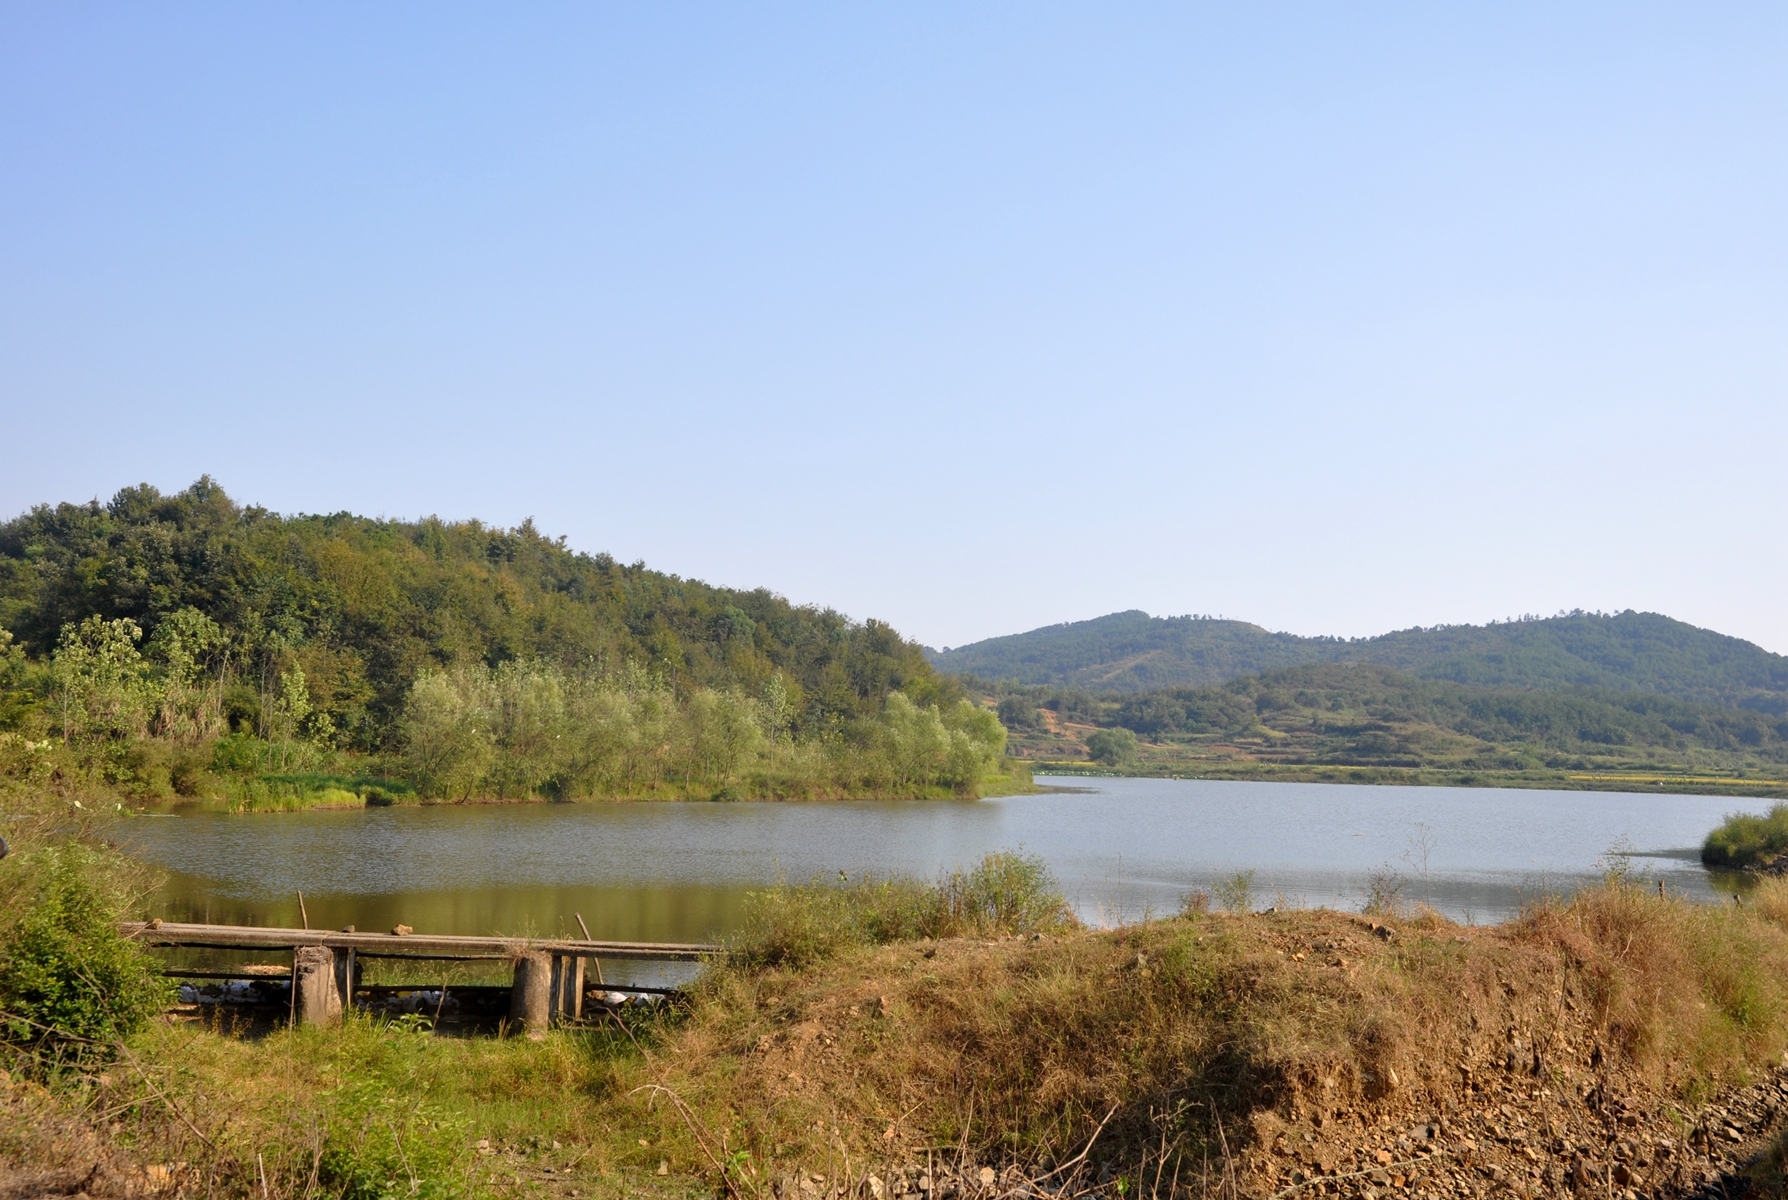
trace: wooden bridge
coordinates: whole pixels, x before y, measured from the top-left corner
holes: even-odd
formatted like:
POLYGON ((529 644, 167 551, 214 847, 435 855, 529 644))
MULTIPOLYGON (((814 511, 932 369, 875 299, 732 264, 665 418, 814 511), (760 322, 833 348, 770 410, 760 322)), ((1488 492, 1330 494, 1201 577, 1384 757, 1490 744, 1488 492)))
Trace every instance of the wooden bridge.
POLYGON ((358 958, 511 962, 514 972, 509 1011, 510 1021, 533 1037, 555 1020, 575 1020, 582 1016, 587 963, 595 963, 600 983, 600 960, 661 961, 703 961, 725 952, 719 945, 435 935, 400 931, 379 933, 164 922, 122 922, 120 933, 149 946, 284 951, 292 953, 292 1017, 296 1022, 326 1024, 338 1021, 358 986, 358 958))

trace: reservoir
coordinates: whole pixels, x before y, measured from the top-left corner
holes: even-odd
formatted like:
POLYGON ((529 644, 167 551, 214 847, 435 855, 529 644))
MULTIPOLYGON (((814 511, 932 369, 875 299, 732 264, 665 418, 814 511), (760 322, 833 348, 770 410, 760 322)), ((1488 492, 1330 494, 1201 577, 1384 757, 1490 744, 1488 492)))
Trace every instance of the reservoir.
POLYGON ((403 807, 247 815, 192 810, 130 819, 119 827, 120 842, 168 874, 150 909, 166 919, 298 926, 301 890, 312 927, 382 930, 400 923, 433 933, 578 936, 577 913, 597 939, 692 941, 720 938, 738 926, 748 890, 776 882, 905 875, 933 878, 997 850, 1022 850, 1048 862, 1083 920, 1105 926, 1178 911, 1186 895, 1251 871, 1255 905, 1360 907, 1374 879, 1459 921, 1502 921, 1526 902, 1598 879, 1611 846, 1631 847, 1631 867, 1677 891, 1712 900, 1732 889, 1698 865, 1700 841, 1730 811, 1763 811, 1766 801, 1677 795, 1111 778, 1038 780, 1067 790, 974 802, 608 803, 403 807))

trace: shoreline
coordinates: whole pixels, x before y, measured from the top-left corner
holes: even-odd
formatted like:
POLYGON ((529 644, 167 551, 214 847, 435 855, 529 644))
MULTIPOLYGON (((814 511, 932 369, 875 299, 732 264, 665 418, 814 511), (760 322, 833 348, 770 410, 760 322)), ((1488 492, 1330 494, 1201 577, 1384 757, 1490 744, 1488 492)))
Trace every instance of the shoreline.
POLYGON ((1610 792, 1637 794, 1731 796, 1735 798, 1788 799, 1788 779, 1753 779, 1658 772, 1618 774, 1556 771, 1498 771, 1416 767, 1357 766, 1338 764, 1247 764, 1215 765, 1196 769, 1165 764, 1115 768, 1073 760, 1027 760, 1034 773, 1050 777, 1147 778, 1248 782, 1280 782, 1499 789, 1610 792))

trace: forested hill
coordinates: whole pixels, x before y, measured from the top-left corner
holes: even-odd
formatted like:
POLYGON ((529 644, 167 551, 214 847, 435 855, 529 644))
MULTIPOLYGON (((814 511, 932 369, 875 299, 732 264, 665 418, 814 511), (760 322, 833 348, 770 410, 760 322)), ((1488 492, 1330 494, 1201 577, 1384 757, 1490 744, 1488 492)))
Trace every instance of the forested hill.
POLYGON ((949 673, 1097 691, 1139 692, 1171 687, 1204 687, 1247 675, 1313 663, 1378 663, 1421 677, 1499 688, 1538 689, 1585 687, 1644 691, 1706 704, 1748 707, 1775 713, 1788 712, 1788 659, 1743 641, 1658 615, 1631 611, 1610 615, 1582 613, 1488 625, 1417 628, 1365 639, 1310 638, 1272 632, 1245 622, 1198 617, 1155 618, 1138 610, 1059 625, 928 654, 935 666, 949 673))
POLYGON ((194 607, 226 630, 237 682, 226 699, 232 726, 254 716, 277 674, 296 662, 344 746, 370 748, 389 730, 419 672, 429 667, 539 659, 568 668, 611 670, 636 662, 680 687, 734 688, 755 697, 774 674, 785 681, 798 730, 817 733, 878 712, 890 691, 902 690, 923 704, 961 691, 955 681, 935 674, 918 647, 878 621, 854 622, 833 611, 795 606, 769 591, 722 588, 571 550, 526 524, 509 531, 466 522, 377 520, 352 515, 284 516, 235 502, 207 477, 172 496, 145 485, 123 489, 108 503, 43 505, 0 526, 0 622, 35 659, 49 656, 64 626, 92 616, 133 618, 149 643, 167 616, 194 607))

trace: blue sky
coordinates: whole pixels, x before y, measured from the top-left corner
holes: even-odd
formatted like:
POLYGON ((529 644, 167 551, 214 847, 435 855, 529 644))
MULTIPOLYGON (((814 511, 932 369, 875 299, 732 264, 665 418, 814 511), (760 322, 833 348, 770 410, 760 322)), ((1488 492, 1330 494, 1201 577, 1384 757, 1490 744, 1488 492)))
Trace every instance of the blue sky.
POLYGON ((1788 427, 1788 8, 1762 5, 1463 5, 211 6, 0 5, 0 514, 147 481, 172 491, 208 471, 236 496, 280 510, 534 520, 578 548, 877 617, 940 647, 1124 608, 1226 614, 1297 632, 1353 635, 1578 607, 1658 610, 1788 652, 1784 452, 1788 427))

